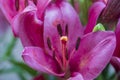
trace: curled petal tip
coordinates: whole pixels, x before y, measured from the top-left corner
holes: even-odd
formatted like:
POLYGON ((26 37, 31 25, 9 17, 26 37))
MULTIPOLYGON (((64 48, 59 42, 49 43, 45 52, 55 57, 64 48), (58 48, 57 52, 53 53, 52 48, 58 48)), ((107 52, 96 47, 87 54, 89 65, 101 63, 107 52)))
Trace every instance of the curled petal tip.
POLYGON ((91 7, 89 11, 89 16, 88 14, 89 19, 87 24, 86 27, 86 28, 84 32, 85 34, 91 32, 92 32, 92 31, 95 26, 100 15, 102 11, 105 7, 105 4, 102 2, 95 2, 91 7))

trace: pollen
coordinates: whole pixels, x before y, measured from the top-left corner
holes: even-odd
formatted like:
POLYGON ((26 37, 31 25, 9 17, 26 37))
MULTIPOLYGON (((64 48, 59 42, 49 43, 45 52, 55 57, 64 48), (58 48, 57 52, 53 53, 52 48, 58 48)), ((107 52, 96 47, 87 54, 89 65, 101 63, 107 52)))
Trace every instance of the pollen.
POLYGON ((68 37, 67 36, 63 36, 59 39, 63 42, 61 43, 66 43, 68 41, 68 37))
POLYGON ((67 42, 68 41, 68 37, 67 36, 63 36, 59 39, 62 41, 66 41, 67 42))

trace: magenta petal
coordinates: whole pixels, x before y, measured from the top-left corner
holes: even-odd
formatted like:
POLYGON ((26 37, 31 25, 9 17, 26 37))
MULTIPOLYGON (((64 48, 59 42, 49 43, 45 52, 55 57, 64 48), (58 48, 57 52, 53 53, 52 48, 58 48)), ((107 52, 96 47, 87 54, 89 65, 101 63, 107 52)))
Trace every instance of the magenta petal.
POLYGON ((74 73, 72 78, 71 76, 68 80, 84 80, 81 74, 79 73, 74 73))
POLYGON ((61 74, 60 70, 59 72, 60 68, 59 69, 58 65, 53 58, 52 58, 46 54, 44 52, 41 48, 37 47, 26 47, 23 52, 22 56, 24 60, 26 63, 27 64, 31 67, 39 71, 40 71, 51 74, 58 76, 62 76, 65 74, 63 73, 61 74))
POLYGON ((120 21, 119 19, 117 26, 116 31, 115 29, 116 39, 116 44, 117 42, 116 47, 114 54, 114 56, 120 57, 120 21))
POLYGON ((48 40, 51 42, 51 45, 49 46, 53 47, 56 52, 54 53, 61 54, 62 48, 61 50, 60 40, 60 36, 57 30, 57 25, 62 23, 62 18, 61 20, 62 16, 62 15, 59 8, 56 6, 49 6, 46 10, 45 14, 44 23, 44 42, 46 50, 50 55, 54 55, 52 54, 53 52, 53 50, 49 49, 48 40))
POLYGON ((116 48, 114 52, 113 57, 111 60, 112 63, 116 70, 119 70, 120 68, 120 62, 119 57, 120 59, 120 21, 119 19, 117 26, 116 31, 115 29, 116 39, 116 48))
POLYGON ((26 7, 26 9, 21 13, 15 17, 13 22, 12 24, 13 30, 16 34, 17 35, 19 36, 24 46, 35 46, 44 47, 43 38, 43 28, 42 21, 38 20, 36 14, 36 8, 34 6, 30 5, 31 6, 26 7))
POLYGON ((86 28, 84 33, 86 34, 87 33, 92 32, 93 29, 97 22, 99 16, 103 9, 105 8, 105 4, 102 2, 96 2, 96 4, 95 2, 91 8, 90 9, 88 17, 89 16, 88 24, 87 22, 86 28))
POLYGON ((62 16, 63 16, 63 20, 65 23, 65 25, 68 25, 68 46, 67 44, 68 48, 68 53, 72 52, 72 51, 75 47, 77 39, 80 37, 80 39, 83 35, 83 30, 84 32, 82 25, 81 25, 79 17, 76 12, 69 3, 65 2, 62 2, 61 6, 62 16))
POLYGON ((101 32, 90 33, 84 36, 82 40, 81 38, 81 41, 78 51, 75 53, 73 58, 70 63, 72 67, 71 69, 74 71, 76 70, 77 72, 78 70, 76 67, 77 66, 79 66, 79 70, 81 74, 82 74, 84 79, 87 80, 92 80, 98 76, 102 70, 103 70, 110 60, 114 51, 116 45, 116 41, 115 36, 113 32, 107 32, 99 31, 101 32), (74 63, 77 62, 79 63, 74 63))
POLYGON ((10 23, 11 23, 12 20, 15 15, 20 12, 24 9, 26 5, 25 4, 25 0, 0 0, 1 7, 3 12, 10 23))
POLYGON ((37 4, 38 12, 37 13, 39 18, 41 19, 45 10, 48 5, 52 0, 37 0, 37 4))
POLYGON ((115 67, 116 71, 119 71, 120 69, 120 58, 118 57, 112 57, 111 62, 114 67, 115 67))

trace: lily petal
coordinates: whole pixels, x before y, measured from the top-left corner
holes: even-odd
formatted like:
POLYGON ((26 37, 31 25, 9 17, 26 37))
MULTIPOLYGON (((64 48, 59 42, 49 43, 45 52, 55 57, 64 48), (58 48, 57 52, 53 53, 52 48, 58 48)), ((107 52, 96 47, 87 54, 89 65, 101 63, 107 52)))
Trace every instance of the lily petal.
POLYGON ((42 17, 44 12, 46 8, 52 0, 37 0, 37 4, 36 4, 38 9, 37 13, 39 18, 42 19, 44 17, 42 17))
MULTIPOLYGON (((45 14, 44 23, 44 42, 46 51, 52 56, 54 54, 52 54, 53 52, 54 51, 50 49, 49 46, 53 47, 54 49, 57 53, 58 54, 56 55, 61 54, 62 48, 61 50, 60 37, 58 30, 57 29, 58 24, 62 24, 62 15, 59 8, 54 4, 51 4, 46 10, 45 14), (48 40, 49 42, 52 44, 48 44, 48 40)), ((60 26, 61 28, 63 27, 61 26, 60 26)))
POLYGON ((13 21, 12 25, 14 33, 19 36, 23 44, 23 46, 35 46, 44 47, 43 38, 43 26, 42 21, 38 19, 36 15, 36 10, 38 9, 34 8, 36 7, 31 5, 27 7, 26 7, 24 11, 16 16, 13 21))
POLYGON ((119 19, 117 26, 116 31, 115 29, 116 39, 116 44, 117 42, 115 51, 114 53, 114 56, 119 57, 120 57, 120 21, 119 19))
POLYGON ((59 71, 60 69, 57 63, 58 62, 54 62, 56 61, 48 55, 44 53, 44 52, 41 48, 37 47, 26 47, 23 52, 22 56, 24 60, 26 63, 27 64, 31 67, 39 71, 46 72, 44 73, 52 74, 58 76, 62 76, 65 74, 59 71))
POLYGON ((112 65, 115 67, 116 71, 119 71, 120 69, 120 58, 119 57, 115 57, 113 56, 111 60, 112 65))
POLYGON ((117 71, 118 69, 119 71, 120 67, 119 63, 120 65, 120 59, 119 61, 120 55, 120 36, 119 38, 120 32, 120 21, 119 19, 117 26, 116 31, 115 29, 116 39, 116 48, 114 52, 113 56, 111 60, 112 65, 114 66, 117 71))
POLYGON ((91 8, 90 9, 88 17, 89 16, 88 24, 87 22, 86 28, 84 32, 85 34, 91 32, 92 32, 93 29, 97 22, 99 16, 102 11, 105 7, 105 4, 102 2, 96 2, 96 4, 95 2, 91 8))
POLYGON ((71 77, 67 80, 84 80, 81 74, 79 73, 74 73, 74 77, 71 77))
POLYGON ((82 25, 81 25, 79 17, 77 13, 76 12, 69 3, 65 2, 64 1, 61 5, 61 8, 63 20, 68 27, 68 46, 67 44, 68 49, 68 53, 72 52, 72 51, 75 47, 77 39, 80 37, 80 39, 83 35, 83 30, 84 32, 82 25))
POLYGON ((79 70, 85 80, 92 80, 98 76, 102 70, 103 70, 110 60, 114 51, 116 45, 116 41, 115 36, 113 32, 108 32, 100 31, 98 32, 90 33, 84 36, 82 40, 81 41, 78 51, 74 54, 73 58, 70 63, 72 66, 71 70, 72 69, 75 69, 75 67, 78 66, 80 67, 78 69, 76 68, 77 69, 72 71, 77 71, 79 70), (74 62, 78 62, 79 63, 74 63, 74 62), (73 66, 74 64, 74 68, 73 66))

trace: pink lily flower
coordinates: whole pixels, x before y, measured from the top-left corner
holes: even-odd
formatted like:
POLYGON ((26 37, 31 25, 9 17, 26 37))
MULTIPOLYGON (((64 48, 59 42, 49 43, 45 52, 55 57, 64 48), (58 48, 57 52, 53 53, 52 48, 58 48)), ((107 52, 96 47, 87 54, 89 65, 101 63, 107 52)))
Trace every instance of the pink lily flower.
MULTIPOLYGON (((1 10, 7 20, 10 24, 11 27, 13 19, 19 12, 20 14, 21 10, 22 12, 23 10, 28 4, 28 0, 0 0, 1 10)), ((18 36, 17 33, 19 31, 14 32, 13 30, 14 35, 17 36, 18 36)))
POLYGON ((22 12, 15 17, 12 24, 13 30, 14 33, 15 31, 17 36, 18 35, 21 40, 23 44, 23 46, 35 46, 44 47, 43 34, 43 12, 45 8, 45 6, 47 6, 50 1, 51 0, 44 0, 43 2, 40 0, 38 0, 36 4, 36 6, 32 1, 29 1, 29 6, 24 9, 23 12, 22 12), (25 20, 21 20, 21 23, 24 23, 26 24, 22 24, 22 27, 21 25, 19 21, 20 19, 24 19, 25 20), (41 5, 37 5, 39 3, 41 3, 41 5), (33 34, 37 33, 36 34, 36 35, 33 34))
MULTIPOLYGON (((0 0, 0 5, 2 14, 4 14, 5 18, 9 21, 4 22, 7 23, 9 22, 11 26, 12 25, 14 17, 24 10, 24 8, 28 6, 29 5, 29 1, 33 1, 34 3, 35 4, 39 7, 40 10, 43 9, 43 7, 40 7, 43 5, 37 5, 36 2, 37 4, 37 0, 0 0), (41 8, 42 9, 40 9, 40 8, 41 8)), ((13 30, 14 35, 17 36, 19 35, 17 35, 19 31, 17 30, 14 30, 15 29, 16 29, 15 26, 13 30)), ((4 19, 2 18, 4 17, 0 16, 1 19, 4 19)), ((44 5, 46 3, 45 1, 44 5)), ((13 26, 11 27, 13 28, 13 26)), ((39 4, 39 1, 38 2, 39 4)), ((40 15, 40 14, 39 13, 39 15, 40 15)), ((41 13, 41 15, 42 15, 42 14, 41 13)), ((2 24, 2 21, 1 22, 2 24)), ((2 26, 2 28, 3 28, 3 27, 2 26)), ((4 26, 4 28, 5 28, 5 27, 4 26)))
POLYGON ((26 5, 27 7, 27 0, 0 0, 1 8, 8 21, 11 23, 14 16, 18 14, 20 12, 25 8, 26 5))
POLYGON ((111 57, 116 45, 115 42, 116 42, 114 33, 109 31, 108 32, 104 31, 93 32, 83 35, 84 34, 84 30, 79 20, 79 17, 75 11, 69 3, 63 0, 49 1, 51 0, 38 0, 38 7, 31 2, 28 7, 25 8, 23 12, 22 12, 14 18, 13 26, 16 26, 17 30, 19 30, 18 34, 25 48, 23 52, 22 56, 25 62, 31 67, 39 71, 40 71, 57 76, 62 77, 69 80, 92 80, 96 78, 105 67, 109 61, 111 57), (40 2, 42 6, 40 6, 40 2))

